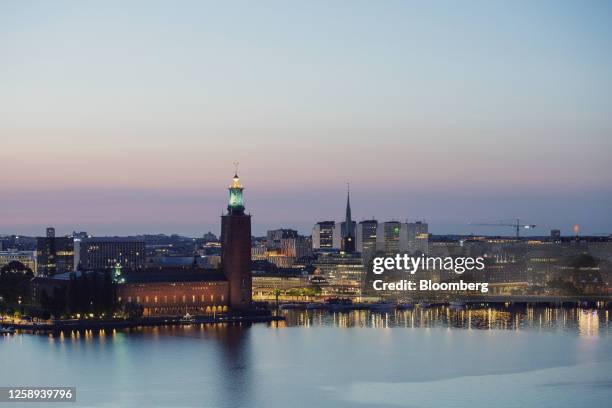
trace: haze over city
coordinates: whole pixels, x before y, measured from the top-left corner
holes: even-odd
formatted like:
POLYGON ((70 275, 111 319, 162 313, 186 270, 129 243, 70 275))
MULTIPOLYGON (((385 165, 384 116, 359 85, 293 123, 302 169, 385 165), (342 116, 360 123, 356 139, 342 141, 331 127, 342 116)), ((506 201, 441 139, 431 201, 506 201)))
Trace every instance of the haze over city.
POLYGON ((235 161, 239 161, 247 210, 253 214, 253 233, 287 225, 307 234, 315 221, 343 218, 347 180, 350 184, 354 219, 427 219, 432 233, 512 233, 512 229, 476 228, 468 222, 494 222, 518 217, 539 227, 532 233, 546 235, 554 227, 569 235, 573 224, 580 224, 582 234, 612 232, 612 47, 612 4, 594 1, 588 8, 566 2, 495 4, 490 2, 421 4, 410 2, 328 2, 304 3, 266 2, 266 8, 247 2, 224 4, 209 2, 129 2, 79 3, 61 2, 4 2, 0 7, 0 123, 3 196, 0 205, 0 233, 42 235, 44 226, 54 225, 60 234, 82 229, 96 234, 179 233, 197 236, 218 227, 235 161))

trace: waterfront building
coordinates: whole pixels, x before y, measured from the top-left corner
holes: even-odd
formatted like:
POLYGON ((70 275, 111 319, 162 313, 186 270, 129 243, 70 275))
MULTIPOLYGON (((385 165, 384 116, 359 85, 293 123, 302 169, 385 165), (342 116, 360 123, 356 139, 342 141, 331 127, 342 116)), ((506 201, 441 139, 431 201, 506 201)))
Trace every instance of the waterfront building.
POLYGON ((244 213, 243 188, 236 173, 229 189, 229 201, 227 214, 222 216, 220 269, 205 269, 194 265, 190 267, 162 267, 128 271, 118 279, 118 302, 138 303, 144 307, 146 315, 163 315, 206 314, 232 311, 248 311, 252 305, 251 246, 251 217, 244 213))
POLYGON ((123 275, 124 283, 117 285, 117 300, 121 303, 136 303, 143 307, 145 316, 166 315, 182 316, 187 313, 194 315, 214 314, 228 311, 229 289, 227 280, 224 274, 218 270, 207 270, 199 268, 187 268, 165 267, 163 268, 149 268, 134 272, 129 272, 123 275))
POLYGON ((307 274, 303 274, 300 270, 289 269, 277 272, 254 271, 253 276, 253 294, 257 300, 275 300, 277 291, 281 291, 283 295, 291 292, 305 289, 309 287, 309 279, 307 274))
POLYGON ((365 269, 362 257, 357 253, 335 252, 319 252, 313 264, 315 268, 315 274, 323 277, 329 285, 330 291, 336 294, 340 294, 353 295, 357 296, 361 294, 365 276, 365 269))
POLYGON ((251 214, 246 214, 243 199, 243 188, 236 172, 229 190, 229 201, 227 214, 222 216, 221 233, 221 266, 229 284, 229 305, 234 310, 247 310, 251 308, 252 298, 251 253, 251 214))

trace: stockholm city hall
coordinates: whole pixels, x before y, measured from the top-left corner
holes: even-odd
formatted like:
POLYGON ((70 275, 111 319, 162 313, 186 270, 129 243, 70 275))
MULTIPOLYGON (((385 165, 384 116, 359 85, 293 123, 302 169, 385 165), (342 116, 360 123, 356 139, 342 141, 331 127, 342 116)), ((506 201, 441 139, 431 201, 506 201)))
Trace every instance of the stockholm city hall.
POLYGON ((222 245, 221 262, 222 269, 228 281, 229 287, 229 303, 232 310, 244 311, 250 309, 252 300, 251 250, 251 214, 246 214, 243 199, 243 189, 236 171, 229 190, 229 201, 227 209, 227 214, 222 216, 220 241, 222 245))
POLYGON ((229 189, 229 201, 226 214, 221 216, 221 269, 206 269, 195 266, 186 268, 180 267, 147 268, 141 271, 127 272, 124 276, 125 282, 117 286, 117 301, 125 303, 137 303, 143 307, 145 316, 180 315, 187 314, 200 315, 230 312, 238 314, 250 312, 252 308, 251 243, 251 215, 245 213, 243 194, 244 189, 236 171, 229 189))

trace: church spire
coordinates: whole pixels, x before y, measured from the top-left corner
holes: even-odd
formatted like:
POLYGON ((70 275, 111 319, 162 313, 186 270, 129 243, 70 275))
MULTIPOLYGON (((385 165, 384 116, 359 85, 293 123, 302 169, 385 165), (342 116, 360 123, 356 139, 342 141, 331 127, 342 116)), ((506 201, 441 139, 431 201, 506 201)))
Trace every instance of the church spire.
POLYGON ((347 201, 345 217, 345 222, 347 235, 353 235, 352 232, 352 221, 351 217, 350 196, 350 183, 347 182, 347 201))
POLYGON ((350 185, 351 184, 347 183, 347 200, 345 217, 344 226, 342 233, 342 248, 345 252, 350 253, 355 252, 355 243, 354 239, 355 237, 354 224, 352 220, 350 202, 350 185))

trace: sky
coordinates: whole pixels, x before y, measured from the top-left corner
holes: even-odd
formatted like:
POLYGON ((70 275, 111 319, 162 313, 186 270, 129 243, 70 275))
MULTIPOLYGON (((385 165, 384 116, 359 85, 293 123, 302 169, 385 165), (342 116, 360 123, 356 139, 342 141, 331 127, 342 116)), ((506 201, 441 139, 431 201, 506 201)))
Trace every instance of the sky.
POLYGON ((270 228, 293 227, 307 234, 317 220, 340 220, 345 212, 346 182, 350 182, 353 219, 410 220, 425 219, 434 233, 513 233, 509 228, 475 227, 472 222, 495 222, 517 218, 539 226, 533 233, 546 235, 554 227, 569 235, 572 225, 579 224, 584 234, 612 233, 612 2, 540 1, 432 1, 239 1, 217 2, 195 1, 0 1, 0 234, 43 234, 46 226, 54 225, 60 234, 82 229, 93 234, 179 233, 194 236, 218 230, 236 160, 245 189, 245 205, 253 216, 253 232, 260 235, 270 228))

